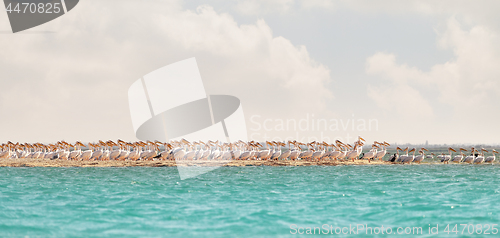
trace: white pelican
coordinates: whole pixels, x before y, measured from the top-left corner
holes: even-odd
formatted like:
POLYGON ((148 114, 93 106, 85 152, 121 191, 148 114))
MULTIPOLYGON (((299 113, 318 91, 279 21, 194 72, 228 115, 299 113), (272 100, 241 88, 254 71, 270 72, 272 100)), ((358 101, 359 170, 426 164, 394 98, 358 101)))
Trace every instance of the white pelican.
POLYGON ((130 151, 129 144, 126 142, 119 140, 118 141, 120 148, 121 152, 120 153, 116 158, 116 160, 124 160, 129 157, 130 151))
MULTIPOLYGON (((241 154, 241 149, 239 145, 239 142, 235 142, 233 143, 229 143, 229 147, 231 156, 231 159, 239 159, 239 158, 241 154)), ((203 153, 202 151, 201 153, 203 153)))
POLYGON ((40 158, 44 158, 43 157, 44 152, 41 150, 45 149, 44 145, 40 143, 36 143, 37 149, 37 150, 34 155, 33 157, 36 159, 40 158))
POLYGON ((318 150, 317 152, 313 147, 313 154, 311 156, 311 160, 314 161, 319 161, 320 158, 324 155, 325 151, 323 150, 321 150, 321 144, 317 143, 314 144, 317 146, 318 150))
POLYGON ((340 155, 342 154, 341 149, 341 147, 337 145, 333 144, 332 143, 332 148, 334 148, 334 149, 330 155, 330 158, 336 160, 338 160, 340 155))
POLYGON ((346 159, 351 159, 353 163, 355 158, 358 158, 362 151, 362 147, 363 147, 365 141, 362 137, 358 136, 358 139, 354 144, 353 150, 348 153, 346 157, 348 158, 346 159))
POLYGON ((404 150, 400 149, 402 152, 406 152, 407 153, 399 156, 398 155, 398 159, 397 157, 396 162, 401 162, 408 156, 408 152, 409 148, 407 146, 404 150))
POLYGON ((414 148, 409 151, 408 152, 404 159, 403 159, 400 161, 404 164, 405 163, 409 163, 413 162, 413 161, 415 157, 416 148, 414 148), (411 156, 407 154, 413 152, 413 154, 411 156))
MULTIPOLYGON (((142 141, 138 143, 140 144, 140 145, 143 150, 140 150, 139 155, 140 160, 148 160, 153 157, 155 155, 151 156, 153 152, 151 148, 150 142, 148 141, 144 142, 142 141)), ((121 155, 121 152, 120 153, 121 155)))
POLYGON ((424 158, 429 159, 433 159, 435 155, 434 153, 431 153, 425 156, 427 157, 424 158))
POLYGON ((69 144, 64 141, 61 141, 60 143, 60 147, 61 149, 58 154, 59 159, 61 159, 68 160, 69 158, 70 152, 70 148, 69 144))
POLYGON ((482 148, 481 151, 480 155, 476 157, 476 158, 473 163, 475 164, 479 164, 484 162, 484 152, 488 153, 486 152, 488 152, 486 149, 482 148))
POLYGON ((221 146, 223 147, 223 152, 221 158, 221 160, 231 160, 232 157, 230 149, 230 145, 229 143, 225 143, 221 146))
POLYGON ((248 142, 246 145, 245 151, 243 151, 240 155, 239 159, 242 160, 247 160, 251 157, 252 153, 252 142, 248 142))
POLYGON ((77 141, 74 145, 71 145, 69 146, 75 149, 69 154, 69 159, 74 160, 78 159, 80 156, 82 152, 81 151, 81 146, 85 146, 82 143, 77 141))
POLYGON ((382 146, 383 146, 383 149, 377 152, 374 157, 375 159, 379 159, 381 162, 384 156, 385 156, 387 152, 387 148, 385 147, 390 146, 390 144, 384 141, 383 143, 377 143, 382 146))
POLYGON ((300 146, 298 146, 296 141, 290 143, 294 145, 294 149, 290 151, 289 159, 295 161, 299 156, 301 152, 300 150, 300 146))
POLYGON ((204 145, 203 146, 203 150, 202 150, 203 152, 200 157, 200 160, 207 160, 210 155, 211 151, 209 146, 205 143, 200 141, 200 144, 204 145))
POLYGON ((329 144, 325 142, 323 142, 323 145, 325 149, 325 152, 321 158, 321 160, 331 160, 331 157, 333 153, 335 150, 333 146, 334 146, 333 144, 329 144), (331 147, 331 150, 328 148, 331 147))
POLYGON ((281 143, 279 142, 272 142, 273 145, 277 147, 276 148, 273 154, 271 155, 270 159, 273 160, 278 160, 280 158, 281 154, 281 143))
POLYGON ((174 160, 179 160, 183 159, 186 153, 185 149, 182 147, 178 147, 174 149, 173 149, 171 153, 174 160))
POLYGON ((99 142, 101 146, 102 148, 103 146, 103 154, 102 154, 100 159, 104 161, 106 161, 110 159, 110 150, 111 150, 109 145, 106 142, 100 141, 99 142))
POLYGON ((101 148, 99 144, 96 144, 88 143, 91 144, 94 150, 93 151, 91 158, 91 160, 99 160, 101 157, 103 153, 103 149, 101 148))
MULTIPOLYGON (((311 151, 312 142, 308 144, 307 145, 308 150, 306 151, 300 152, 302 153, 298 156, 303 160, 304 160, 308 161, 311 157, 313 153, 312 149, 311 151)), ((298 143, 301 144, 303 143, 298 143)))
MULTIPOLYGON (((283 152, 282 153, 279 159, 280 160, 288 160, 288 159, 290 156, 292 151, 290 150, 292 149, 291 146, 291 141, 288 141, 288 150, 287 150, 283 152)), ((283 143, 282 146, 284 147, 287 145, 283 143)))
POLYGON ((371 159, 374 158, 377 153, 378 153, 377 150, 378 148, 376 140, 372 146, 372 148, 369 152, 365 153, 364 154, 362 158, 365 159, 366 159, 370 162, 371 159))
POLYGON ((464 150, 466 152, 467 150, 463 148, 459 148, 460 154, 461 155, 455 155, 451 161, 452 162, 457 163, 459 163, 463 160, 464 156, 464 152, 463 154, 464 150))
POLYGON ((455 152, 457 151, 450 147, 448 148, 449 154, 450 155, 444 155, 443 159, 440 161, 445 163, 448 164, 452 157, 452 151, 455 152))
POLYGON ((88 150, 82 152, 81 157, 80 155, 80 160, 89 160, 92 156, 92 146, 90 142, 87 147, 88 147, 88 150))
POLYGON ((108 145, 110 146, 110 160, 115 160, 120 156, 121 152, 121 148, 117 146, 119 145, 117 144, 112 141, 108 141, 108 145), (118 147, 117 149, 113 150, 113 147, 118 147))
POLYGON ((464 158, 463 162, 465 163, 469 163, 469 164, 473 163, 475 159, 474 152, 478 151, 473 147, 471 149, 471 155, 468 156, 464 158))
POLYGON ((338 158, 340 160, 341 160, 345 161, 348 153, 350 152, 350 148, 351 150, 352 148, 353 147, 348 144, 346 144, 342 143, 342 145, 344 149, 338 158))
POLYGON ((445 157, 444 153, 441 153, 441 154, 437 156, 437 159, 441 161, 442 163, 444 161, 444 157, 445 157))
MULTIPOLYGON (((267 158, 267 157, 271 152, 271 150, 269 146, 271 144, 268 142, 266 142, 266 146, 267 148, 266 150, 262 150, 258 152, 257 152, 256 156, 258 160, 263 160, 267 158)), ((260 143, 256 143, 261 147, 262 147, 264 146, 260 143)))
POLYGON ((492 156, 490 156, 486 157, 485 161, 483 162, 488 163, 493 163, 495 161, 496 157, 495 156, 495 152, 496 154, 500 153, 498 152, 494 149, 492 149, 492 156))
MULTIPOLYGON (((137 161, 140 157, 140 143, 139 145, 136 141, 135 143, 132 143, 131 146, 133 146, 133 151, 129 153, 128 159, 130 160, 137 161)), ((162 154, 162 158, 164 155, 165 159, 168 155, 168 153, 164 153, 166 154, 162 154)), ((167 152, 166 147, 167 149, 167 145, 166 143, 164 144, 165 148, 165 152, 167 152)))
POLYGON ((221 149, 219 145, 219 141, 218 140, 214 142, 210 141, 209 140, 209 144, 215 149, 211 151, 211 154, 209 158, 212 160, 217 160, 221 157, 222 153, 221 149))
POLYGON ((12 156, 13 152, 11 150, 11 146, 12 142, 9 141, 6 145, 2 146, 2 147, 4 150, 5 151, 0 152, 0 159, 4 159, 9 158, 12 156), (6 146, 7 148, 5 148, 6 146), (8 149, 6 150, 4 149, 8 149))
POLYGON ((419 151, 419 154, 421 155, 416 156, 413 161, 414 162, 419 163, 419 164, 424 160, 426 156, 425 157, 425 152, 423 151, 428 151, 427 149, 423 148, 422 147, 419 151))

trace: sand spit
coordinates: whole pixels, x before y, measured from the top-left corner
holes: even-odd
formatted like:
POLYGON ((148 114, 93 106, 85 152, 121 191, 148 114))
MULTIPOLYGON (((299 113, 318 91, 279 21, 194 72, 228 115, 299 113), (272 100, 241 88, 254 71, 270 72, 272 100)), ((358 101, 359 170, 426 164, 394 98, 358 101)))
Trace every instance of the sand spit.
POLYGON ((286 160, 274 161, 246 160, 246 161, 239 160, 225 161, 183 161, 178 164, 174 161, 166 160, 168 161, 132 161, 128 160, 122 161, 83 161, 39 159, 0 159, 0 167, 134 167, 138 166, 143 167, 163 167, 186 166, 224 166, 229 167, 252 166, 327 166, 350 165, 383 165, 394 164, 386 161, 376 161, 358 160, 345 162, 333 161, 321 161, 317 162, 305 161, 284 161, 286 160))

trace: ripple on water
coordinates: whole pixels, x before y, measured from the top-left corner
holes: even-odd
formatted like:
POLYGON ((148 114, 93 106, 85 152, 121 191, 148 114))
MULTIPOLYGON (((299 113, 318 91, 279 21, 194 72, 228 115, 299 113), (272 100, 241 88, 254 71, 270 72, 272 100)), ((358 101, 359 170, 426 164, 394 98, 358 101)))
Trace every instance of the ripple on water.
POLYGON ((403 226, 423 226, 438 223, 499 223, 500 190, 496 182, 499 175, 499 166, 438 165, 429 164, 417 166, 357 166, 269 167, 247 167, 221 168, 196 178, 180 181, 176 168, 0 168, 0 236, 167 236, 196 236, 231 237, 235 232, 245 236, 277 236, 289 234, 291 224, 315 226, 326 224, 341 226, 356 224, 403 226))

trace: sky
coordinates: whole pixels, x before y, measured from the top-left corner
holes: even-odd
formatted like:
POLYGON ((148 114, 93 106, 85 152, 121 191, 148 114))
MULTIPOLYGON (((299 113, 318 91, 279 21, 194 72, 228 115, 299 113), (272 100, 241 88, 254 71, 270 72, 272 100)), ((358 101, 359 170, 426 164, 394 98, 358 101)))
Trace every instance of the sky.
POLYGON ((109 139, 136 140, 128 106, 127 91, 133 82, 156 69, 192 57, 196 58, 207 94, 224 94, 236 96, 241 100, 250 140, 285 140, 294 139, 303 141, 340 139, 350 143, 360 134, 369 142, 376 140, 392 143, 424 143, 435 144, 476 143, 497 144, 500 129, 498 125, 500 93, 500 16, 497 12, 500 2, 492 0, 475 1, 445 0, 441 1, 283 0, 228 1, 216 0, 199 1, 159 0, 140 1, 124 0, 81 0, 76 7, 65 15, 43 25, 15 34, 11 32, 6 12, 0 12, 0 118, 0 141, 39 142, 48 143, 60 140, 89 142, 109 139))

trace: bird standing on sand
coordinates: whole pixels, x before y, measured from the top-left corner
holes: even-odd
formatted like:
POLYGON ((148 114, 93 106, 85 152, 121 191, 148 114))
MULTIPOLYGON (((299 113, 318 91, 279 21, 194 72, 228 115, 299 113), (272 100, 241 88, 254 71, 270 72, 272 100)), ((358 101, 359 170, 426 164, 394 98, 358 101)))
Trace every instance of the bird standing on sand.
POLYGON ((495 160, 496 159, 495 154, 496 154, 500 153, 498 152, 494 149, 492 149, 492 156, 490 156, 486 157, 485 161, 483 162, 488 163, 493 163, 495 160))

